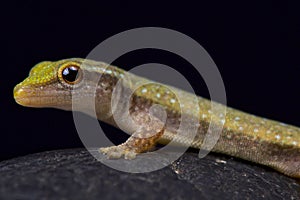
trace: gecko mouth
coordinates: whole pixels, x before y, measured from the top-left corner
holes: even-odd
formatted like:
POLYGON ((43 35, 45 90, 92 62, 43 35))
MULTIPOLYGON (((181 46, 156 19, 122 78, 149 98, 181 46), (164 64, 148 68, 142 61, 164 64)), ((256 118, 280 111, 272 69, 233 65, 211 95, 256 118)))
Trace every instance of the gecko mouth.
POLYGON ((18 104, 26 107, 41 108, 49 107, 50 108, 57 108, 65 110, 70 110, 72 106, 73 105, 71 105, 67 103, 63 103, 63 101, 62 100, 60 104, 56 103, 59 102, 59 98, 55 97, 47 96, 38 96, 40 97, 34 96, 29 96, 29 95, 25 97, 18 96, 14 96, 15 100, 18 104))
POLYGON ((45 99, 47 99, 47 97, 36 97, 32 96, 24 97, 16 97, 15 95, 15 101, 20 105, 28 107, 41 107, 52 106, 49 104, 45 104, 45 99), (44 103, 41 103, 42 102, 44 103))
POLYGON ((58 103, 64 104, 64 105, 61 106, 66 106, 64 102, 60 97, 55 97, 49 94, 43 94, 39 91, 34 90, 34 89, 23 87, 21 87, 17 85, 14 89, 13 94, 14 94, 14 98, 17 103, 23 106, 30 107, 53 107, 58 106, 58 103))

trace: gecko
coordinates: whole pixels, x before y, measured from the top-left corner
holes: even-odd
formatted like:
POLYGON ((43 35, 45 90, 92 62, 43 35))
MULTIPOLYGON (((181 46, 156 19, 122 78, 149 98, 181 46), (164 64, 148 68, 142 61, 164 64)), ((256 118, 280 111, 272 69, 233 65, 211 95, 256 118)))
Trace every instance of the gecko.
MULTIPOLYGON (((165 144, 173 140, 179 145, 186 145, 188 136, 182 135, 176 137, 177 132, 183 112, 191 119, 197 119, 198 124, 195 137, 189 144, 192 148, 200 149, 210 123, 217 124, 216 119, 211 111, 211 100, 196 95, 197 102, 191 100, 195 95, 177 88, 167 86, 153 82, 147 83, 147 79, 128 72, 120 68, 101 62, 79 58, 71 58, 57 61, 46 61, 36 64, 31 70, 28 77, 23 81, 15 86, 13 93, 16 102, 22 106, 33 107, 48 107, 66 110, 72 110, 72 104, 83 102, 85 97, 93 96, 95 100, 94 106, 97 119, 117 127, 116 121, 113 116, 112 102, 114 88, 119 84, 118 97, 121 103, 120 110, 122 114, 122 96, 127 91, 132 93, 129 99, 128 111, 133 121, 142 126, 138 128, 129 123, 123 128, 131 135, 124 143, 110 147, 103 147, 98 150, 109 158, 117 158, 134 159, 138 154, 149 151, 158 143, 165 144), (149 112, 152 105, 158 105, 166 110, 165 122, 160 116, 150 117, 149 112), (183 94, 184 98, 182 102, 177 99, 176 92, 183 94), (133 89, 134 84, 146 82, 137 89, 133 89), (72 99, 73 94, 77 94, 77 100, 72 99), (194 109, 197 103, 200 109, 194 109)), ((290 177, 300 178, 300 128, 294 126, 250 114, 221 104, 227 109, 220 137, 211 151, 236 157, 270 167, 290 177)))

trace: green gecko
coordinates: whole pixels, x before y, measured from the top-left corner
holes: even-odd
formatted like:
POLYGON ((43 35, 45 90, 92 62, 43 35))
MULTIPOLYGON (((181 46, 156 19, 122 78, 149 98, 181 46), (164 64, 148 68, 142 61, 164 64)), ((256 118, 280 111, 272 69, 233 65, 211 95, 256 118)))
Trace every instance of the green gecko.
MULTIPOLYGON (((118 81, 122 79, 119 94, 122 98, 122 91, 133 91, 130 102, 129 111, 131 119, 142 126, 137 130, 132 124, 127 124, 127 132, 131 135, 126 142, 117 146, 101 148, 100 151, 109 158, 118 158, 133 159, 137 154, 151 150, 158 143, 166 144, 173 139, 179 145, 186 145, 188 140, 186 136, 175 137, 177 129, 180 123, 181 109, 182 107, 190 118, 197 119, 198 123, 197 133, 190 145, 194 148, 200 149, 210 122, 214 123, 215 119, 211 110, 211 101, 201 97, 197 97, 200 110, 194 109, 196 103, 191 100, 195 95, 174 88, 166 87, 161 84, 150 83, 133 90, 133 85, 148 80, 105 63, 77 58, 73 58, 52 62, 48 61, 39 63, 31 69, 29 77, 14 87, 14 98, 18 104, 30 107, 49 107, 72 111, 72 105, 83 101, 84 97, 95 95, 95 105, 96 115, 98 119, 114 126, 118 126, 113 117, 111 104, 113 91, 118 81), (162 106, 167 112, 165 123, 159 116, 150 119, 149 110, 153 104, 162 106), (175 91, 185 95, 184 101, 179 103, 173 91, 175 91), (72 101, 72 96, 76 92, 79 101, 72 101), (93 82, 101 75, 97 85, 93 82)), ((226 115, 224 119, 224 125, 219 139, 212 151, 237 157, 271 167, 291 177, 300 178, 300 128, 275 121, 255 116, 226 106, 226 115)))

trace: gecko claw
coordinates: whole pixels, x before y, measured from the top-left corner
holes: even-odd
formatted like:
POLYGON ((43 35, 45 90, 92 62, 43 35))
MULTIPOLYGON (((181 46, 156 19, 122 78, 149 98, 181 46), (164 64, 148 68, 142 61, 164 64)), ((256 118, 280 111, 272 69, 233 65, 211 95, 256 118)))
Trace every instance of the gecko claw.
POLYGON ((123 145, 119 145, 117 146, 107 147, 101 148, 100 147, 99 152, 102 153, 107 156, 108 159, 118 159, 122 157, 129 160, 136 158, 137 153, 134 150, 134 149, 129 148, 123 145))

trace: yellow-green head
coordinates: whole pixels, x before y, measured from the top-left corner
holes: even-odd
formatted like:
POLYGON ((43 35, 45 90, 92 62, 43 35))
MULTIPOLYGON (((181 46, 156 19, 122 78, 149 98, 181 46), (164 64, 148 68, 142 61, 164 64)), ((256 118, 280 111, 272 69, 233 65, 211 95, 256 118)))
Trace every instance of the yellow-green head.
POLYGON ((72 95, 79 94, 77 97, 82 97, 82 99, 77 99, 77 101, 82 103, 84 97, 89 97, 96 94, 101 94, 101 98, 97 99, 97 103, 102 104, 110 101, 111 92, 117 78, 112 76, 112 74, 107 74, 106 71, 110 72, 115 69, 102 62, 98 62, 77 58, 73 58, 52 62, 48 61, 42 62, 34 66, 31 70, 28 77, 22 82, 15 86, 14 91, 14 97, 17 103, 24 106, 35 107, 49 107, 58 108, 66 110, 72 110, 72 95))

